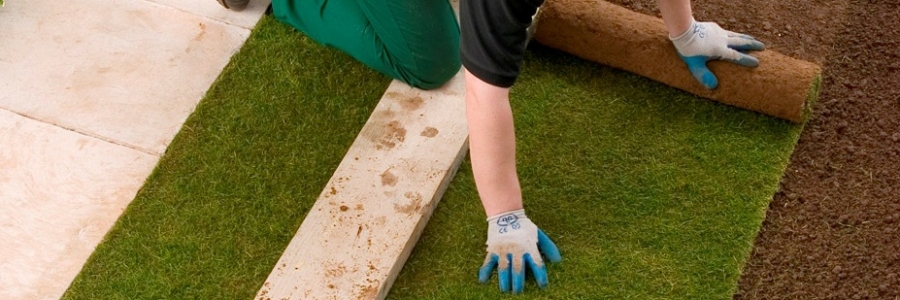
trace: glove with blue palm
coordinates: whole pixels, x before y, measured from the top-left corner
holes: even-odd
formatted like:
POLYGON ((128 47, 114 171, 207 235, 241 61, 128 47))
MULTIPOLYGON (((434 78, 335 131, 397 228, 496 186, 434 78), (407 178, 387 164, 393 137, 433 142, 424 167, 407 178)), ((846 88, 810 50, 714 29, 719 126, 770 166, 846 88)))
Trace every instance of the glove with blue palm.
POLYGON ((561 256, 555 244, 549 239, 545 233, 529 220, 522 209, 500 214, 488 218, 487 256, 483 265, 479 271, 479 281, 485 284, 489 280, 494 268, 498 269, 500 290, 504 292, 522 293, 524 286, 526 264, 534 276, 539 287, 544 288, 549 284, 546 269, 541 254, 542 252, 550 262, 561 262, 561 256))
POLYGON ((718 85, 718 80, 705 64, 710 60, 719 59, 729 61, 746 67, 756 67, 759 63, 756 58, 741 52, 755 50, 764 50, 765 45, 748 35, 732 32, 721 28, 718 24, 710 22, 699 22, 693 21, 689 29, 679 36, 670 38, 682 59, 687 65, 689 70, 698 81, 708 89, 715 89, 718 85))

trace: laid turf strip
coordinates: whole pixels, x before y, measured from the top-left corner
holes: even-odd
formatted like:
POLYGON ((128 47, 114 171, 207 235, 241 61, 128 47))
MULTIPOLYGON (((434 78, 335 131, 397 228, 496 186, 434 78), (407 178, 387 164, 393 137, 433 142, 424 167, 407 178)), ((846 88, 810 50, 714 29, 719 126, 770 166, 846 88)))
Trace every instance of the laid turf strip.
POLYGON ((390 80, 336 50, 323 47, 270 17, 265 17, 190 117, 143 188, 93 255, 65 295, 64 299, 252 299, 344 155, 387 87, 390 80))
MULTIPOLYGON (((524 299, 730 299, 770 200, 796 142, 801 126, 696 98, 643 78, 586 62, 548 48, 532 47, 527 56, 522 74, 511 94, 518 138, 518 166, 528 216, 557 243, 563 256, 563 263, 549 265, 550 288, 541 292, 529 277, 524 299)), ((469 166, 464 165, 442 200, 392 291, 391 299, 497 299, 498 293, 496 274, 489 285, 477 285, 475 276, 482 262, 486 227, 469 166)))
MULTIPOLYGON (((540 292, 529 277, 524 299, 608 298, 613 299, 729 299, 769 202, 802 126, 693 97, 642 78, 535 45, 528 53, 521 78, 511 92, 516 118, 519 168, 528 214, 561 247, 563 263, 549 265, 550 288, 540 292)), ((390 81, 345 55, 320 45, 266 16, 187 122, 150 178, 66 293, 64 299, 252 299, 262 284, 390 81)), ((489 286, 476 283, 476 272, 483 259, 486 226, 469 167, 466 162, 454 180, 388 298, 405 299, 497 299, 496 276, 489 286)))

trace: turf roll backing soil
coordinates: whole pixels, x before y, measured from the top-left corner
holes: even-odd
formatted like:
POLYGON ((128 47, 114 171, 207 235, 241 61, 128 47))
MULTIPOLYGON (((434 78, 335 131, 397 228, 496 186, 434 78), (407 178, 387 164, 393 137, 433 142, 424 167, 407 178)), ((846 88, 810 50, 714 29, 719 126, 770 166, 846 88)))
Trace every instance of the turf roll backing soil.
POLYGON ((816 90, 813 86, 818 79, 820 68, 812 63, 792 58, 770 50, 753 53, 761 62, 758 68, 748 68, 725 62, 717 61, 710 62, 709 67, 719 78, 719 87, 714 90, 707 90, 694 79, 671 45, 662 19, 634 12, 610 3, 598 0, 549 0, 544 5, 535 39, 539 42, 586 59, 638 74, 702 97, 795 122, 801 121, 806 103, 816 90))

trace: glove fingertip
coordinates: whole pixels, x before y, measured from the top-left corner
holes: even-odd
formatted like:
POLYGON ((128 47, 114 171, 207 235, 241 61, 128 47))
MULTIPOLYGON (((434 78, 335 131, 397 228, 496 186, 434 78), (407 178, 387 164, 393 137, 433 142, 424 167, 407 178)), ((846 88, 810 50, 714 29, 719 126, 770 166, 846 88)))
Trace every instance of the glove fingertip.
POLYGON ((749 67, 756 67, 760 64, 757 58, 747 54, 741 53, 739 53, 737 59, 733 60, 733 62, 742 66, 749 67))
POLYGON ((485 266, 479 269, 478 280, 481 283, 487 283, 493 270, 493 266, 485 266))
POLYGON ((689 70, 696 80, 700 82, 705 88, 710 89, 715 89, 718 84, 717 80, 714 74, 710 71, 706 65, 706 63, 710 58, 703 56, 693 56, 689 57, 681 56, 682 59, 686 64, 689 70))
POLYGON ((766 49, 766 48, 765 44, 761 42, 757 41, 755 41, 754 46, 757 47, 751 50, 762 51, 766 49))
POLYGON ((761 51, 765 50, 765 44, 759 41, 755 40, 748 40, 738 40, 733 42, 729 42, 728 47, 735 50, 740 51, 761 51))
POLYGON ((556 263, 562 261, 561 255, 558 248, 552 240, 540 229, 538 229, 538 246, 541 251, 547 259, 548 261, 556 263))
POLYGON ((553 263, 557 263, 562 261, 562 258, 560 253, 558 249, 555 245, 552 245, 547 247, 544 251, 544 254, 548 261, 553 263))
POLYGON ((515 270, 512 275, 512 291, 514 294, 518 294, 523 292, 524 288, 525 276, 524 267, 522 270, 517 272, 515 270))
POLYGON ((478 278, 479 282, 484 283, 488 282, 493 271, 499 259, 498 255, 494 254, 489 254, 485 261, 483 265, 479 270, 478 278))
POLYGON ((548 277, 547 273, 546 268, 543 264, 539 266, 534 261, 530 254, 525 254, 525 260, 532 272, 536 282, 541 289, 547 288, 548 284, 548 277))
POLYGON ((699 80, 702 85, 708 89, 712 90, 717 88, 718 83, 717 79, 713 73, 707 69, 706 68, 705 72, 700 72, 699 74, 695 74, 695 77, 699 80))
POLYGON ((499 285, 502 292, 509 292, 511 289, 512 269, 510 265, 512 259, 509 253, 506 261, 501 261, 498 267, 499 285))

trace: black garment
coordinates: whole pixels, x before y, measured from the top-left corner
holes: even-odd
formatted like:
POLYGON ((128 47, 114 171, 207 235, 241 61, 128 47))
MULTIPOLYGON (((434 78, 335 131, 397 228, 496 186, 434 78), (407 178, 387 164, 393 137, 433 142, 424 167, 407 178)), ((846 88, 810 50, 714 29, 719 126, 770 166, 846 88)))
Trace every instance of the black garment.
POLYGON ((460 7, 460 28, 461 32, 460 49, 460 55, 463 66, 471 73, 480 79, 490 84, 500 87, 509 87, 513 85, 520 71, 520 67, 526 44, 527 35, 526 30, 532 22, 532 17, 544 0, 461 0, 460 7))

